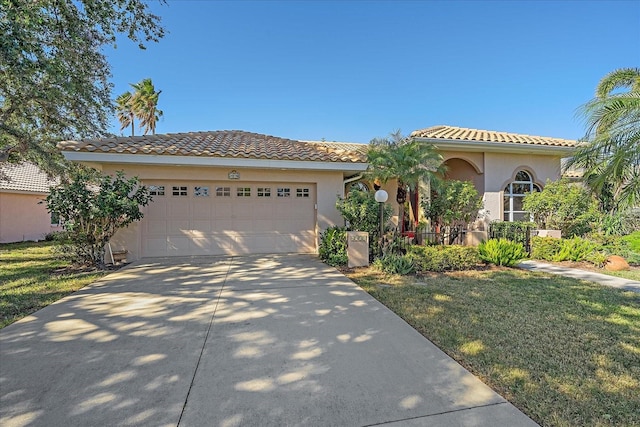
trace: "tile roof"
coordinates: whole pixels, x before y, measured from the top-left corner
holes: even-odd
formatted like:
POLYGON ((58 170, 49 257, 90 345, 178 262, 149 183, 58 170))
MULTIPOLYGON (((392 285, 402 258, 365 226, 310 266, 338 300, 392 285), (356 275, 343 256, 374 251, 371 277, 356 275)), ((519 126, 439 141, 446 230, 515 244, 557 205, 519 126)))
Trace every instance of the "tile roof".
POLYGON ((410 136, 414 137, 435 139, 468 141, 506 143, 513 144, 527 144, 548 146, 569 147, 573 147, 577 145, 579 141, 549 137, 533 136, 513 133, 465 128, 449 126, 434 126, 429 128, 413 131, 410 136))
POLYGON ((57 148, 66 151, 124 154, 191 156, 282 160, 360 163, 366 162, 367 144, 300 141, 236 130, 197 132, 152 135, 128 137, 117 137, 59 142, 57 148))
POLYGON ((0 164, 0 190, 21 191, 39 193, 48 193, 50 187, 56 185, 57 181, 51 179, 35 165, 30 163, 13 164, 5 163, 0 164))

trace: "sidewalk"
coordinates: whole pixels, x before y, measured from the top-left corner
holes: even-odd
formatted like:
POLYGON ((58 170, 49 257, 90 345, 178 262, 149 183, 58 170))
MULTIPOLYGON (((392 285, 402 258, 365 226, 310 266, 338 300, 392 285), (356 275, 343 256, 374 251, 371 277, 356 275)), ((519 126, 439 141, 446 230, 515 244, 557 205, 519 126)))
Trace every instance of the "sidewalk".
POLYGON ((599 284, 616 288, 640 293, 640 282, 608 275, 584 270, 549 264, 531 260, 520 262, 517 267, 527 270, 543 272, 595 282, 599 284))

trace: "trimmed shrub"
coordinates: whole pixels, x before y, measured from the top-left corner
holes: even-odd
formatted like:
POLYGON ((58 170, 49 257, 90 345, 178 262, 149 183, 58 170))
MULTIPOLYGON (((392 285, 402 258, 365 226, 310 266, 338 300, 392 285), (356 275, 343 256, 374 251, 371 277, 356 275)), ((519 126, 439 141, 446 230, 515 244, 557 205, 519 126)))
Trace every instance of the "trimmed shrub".
POLYGON ((609 257, 610 256, 605 253, 600 251, 594 251, 592 254, 588 255, 586 259, 585 260, 593 264, 597 267, 599 268, 603 268, 607 262, 607 261, 609 257))
MULTIPOLYGON (((375 201, 375 193, 352 189, 344 199, 339 197, 336 203, 336 208, 345 220, 348 231, 363 231, 369 233, 369 251, 371 255, 379 253, 380 229, 380 208, 379 203, 375 201)), ((393 208, 388 204, 383 204, 383 224, 388 224, 393 212, 393 208)))
POLYGON ((570 239, 559 239, 547 237, 536 237, 532 238, 532 259, 552 261, 557 262, 570 260, 573 261, 587 261, 599 267, 603 266, 608 256, 613 255, 623 256, 631 265, 640 264, 640 254, 631 250, 628 241, 618 236, 607 236, 600 234, 592 235, 588 239, 577 237, 570 239))
POLYGON ((467 270, 476 267, 481 261, 478 255, 478 250, 474 247, 456 245, 444 246, 410 246, 408 255, 414 262, 417 271, 421 272, 425 272, 429 271, 436 272, 460 270, 467 270))
POLYGON ((575 237, 571 239, 563 239, 561 248, 554 261, 560 261, 569 260, 577 262, 587 260, 593 253, 597 251, 598 245, 590 240, 578 237, 575 237))
POLYGON ((511 267, 515 265, 521 260, 527 257, 526 251, 521 243, 502 238, 498 239, 491 239, 478 245, 478 254, 482 260, 501 266, 511 267))
POLYGON ((635 232, 624 237, 616 236, 594 235, 589 237, 598 243, 601 251, 608 255, 617 255, 625 258, 630 265, 640 265, 640 232, 635 232))
POLYGON ((415 265, 411 257, 406 255, 401 255, 390 253, 374 261, 373 266, 384 272, 392 274, 407 275, 415 272, 415 265))
POLYGON ((346 265, 348 261, 346 248, 347 240, 346 230, 344 227, 332 226, 325 230, 320 236, 319 255, 322 260, 328 264, 334 266, 341 266, 346 265))
POLYGON ((541 260, 552 261, 555 256, 559 253, 562 246, 562 238, 544 237, 534 236, 531 240, 532 249, 531 254, 531 258, 541 260))

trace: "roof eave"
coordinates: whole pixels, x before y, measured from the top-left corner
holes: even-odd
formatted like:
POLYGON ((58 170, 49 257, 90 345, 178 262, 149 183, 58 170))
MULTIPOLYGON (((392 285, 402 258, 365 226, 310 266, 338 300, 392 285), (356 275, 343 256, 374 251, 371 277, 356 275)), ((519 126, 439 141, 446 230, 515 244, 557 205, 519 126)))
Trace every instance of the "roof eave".
POLYGON ((207 166, 256 168, 265 169, 279 169, 329 171, 336 171, 357 172, 366 170, 368 164, 364 162, 338 162, 316 161, 286 160, 221 157, 212 157, 163 155, 105 153, 63 151, 62 153, 67 160, 78 162, 111 163, 128 164, 153 165, 207 166))
POLYGON ((49 193, 49 191, 35 190, 14 189, 0 188, 0 192, 5 193, 17 194, 30 195, 36 195, 47 196, 49 193))
POLYGON ((513 143, 474 141, 421 137, 413 137, 415 140, 432 144, 437 148, 443 150, 447 149, 457 151, 463 150, 473 152, 495 152, 506 153, 537 154, 565 155, 573 153, 576 147, 560 146, 540 145, 524 143, 513 143))

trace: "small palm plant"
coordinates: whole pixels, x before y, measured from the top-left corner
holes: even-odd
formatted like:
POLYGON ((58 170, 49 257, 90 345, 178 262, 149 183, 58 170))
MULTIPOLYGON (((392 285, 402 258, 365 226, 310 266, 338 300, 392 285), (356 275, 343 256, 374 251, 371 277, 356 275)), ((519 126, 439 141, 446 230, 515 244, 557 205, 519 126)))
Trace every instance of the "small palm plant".
POLYGON ((521 243, 502 238, 498 239, 491 239, 478 245, 478 254, 482 260, 500 266, 512 267, 518 263, 523 259, 527 257, 526 251, 521 243))

